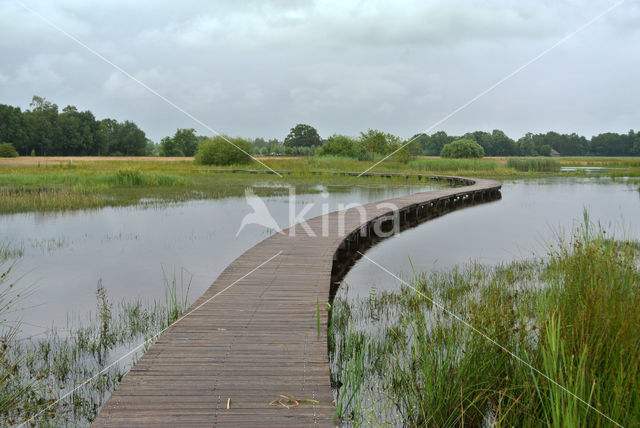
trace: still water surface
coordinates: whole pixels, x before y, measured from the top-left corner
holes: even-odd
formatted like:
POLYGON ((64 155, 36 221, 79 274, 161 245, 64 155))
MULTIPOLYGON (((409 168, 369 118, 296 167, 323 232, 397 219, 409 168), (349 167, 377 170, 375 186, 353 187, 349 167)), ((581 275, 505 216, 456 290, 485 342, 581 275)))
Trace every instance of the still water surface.
MULTIPOLYGON (((11 318, 22 318, 22 332, 24 336, 40 334, 54 325, 64 332, 68 319, 81 320, 95 308, 97 282, 101 280, 112 302, 140 299, 144 302, 164 301, 163 269, 170 279, 175 273, 179 285, 183 274, 185 285, 192 279, 189 295, 191 302, 202 294, 226 266, 245 251, 274 232, 260 226, 248 225, 236 236, 243 217, 253 211, 242 197, 146 207, 121 207, 53 214, 30 213, 0 216, 0 242, 24 250, 13 276, 21 287, 33 286, 34 291, 11 318)), ((297 188, 294 211, 299 214, 305 206, 311 205, 307 218, 338 209, 340 203, 366 203, 422 191, 434 189, 436 185, 396 183, 382 184, 297 188)), ((289 196, 263 198, 271 214, 283 229, 289 226, 289 196)))
MULTIPOLYGON (((608 178, 567 178, 555 177, 546 179, 508 181, 503 183, 501 200, 460 210, 432 220, 383 241, 366 252, 367 256, 401 278, 411 280, 416 272, 447 269, 457 264, 476 262, 487 264, 496 264, 527 258, 533 255, 544 256, 546 251, 559 234, 567 234, 583 222, 583 210, 587 208, 592 222, 601 222, 608 232, 622 238, 640 240, 640 194, 638 182, 621 179, 614 181, 608 178)), ((353 298, 369 295, 373 285, 379 290, 395 289, 401 285, 400 281, 365 259, 361 259, 353 267, 344 279, 339 296, 353 298)))
MULTIPOLYGON (((100 278, 112 301, 140 299, 147 302, 164 301, 163 269, 170 278, 175 273, 179 280, 183 268, 186 281, 192 277, 189 299, 194 301, 234 258, 274 232, 255 225, 249 225, 236 237, 242 218, 252 211, 243 197, 146 207, 110 208, 59 214, 21 214, 0 216, 0 241, 24 249, 13 278, 20 277, 19 286, 34 285, 35 291, 12 316, 22 318, 23 335, 38 334, 53 326, 64 329, 69 318, 81 318, 94 309, 96 284, 100 278)), ((527 257, 534 253, 542 254, 558 232, 570 230, 581 221, 584 207, 589 210, 592 220, 613 225, 609 230, 633 239, 640 239, 640 195, 637 182, 596 178, 552 178, 536 180, 504 182, 501 200, 460 210, 425 223, 382 242, 367 252, 367 256, 404 278, 411 278, 414 270, 442 269, 471 261, 493 264, 527 257)), ((322 214, 323 209, 336 210, 340 204, 373 202, 433 188, 418 184, 390 183, 358 186, 332 186, 315 188, 316 194, 298 194, 295 201, 297 213, 307 204, 313 204, 306 218, 322 214)), ((352 297, 368 294, 373 284, 379 289, 398 288, 399 282, 366 260, 360 260, 347 275, 340 293, 352 297)), ((290 226, 288 197, 263 198, 271 213, 282 228, 290 226)))

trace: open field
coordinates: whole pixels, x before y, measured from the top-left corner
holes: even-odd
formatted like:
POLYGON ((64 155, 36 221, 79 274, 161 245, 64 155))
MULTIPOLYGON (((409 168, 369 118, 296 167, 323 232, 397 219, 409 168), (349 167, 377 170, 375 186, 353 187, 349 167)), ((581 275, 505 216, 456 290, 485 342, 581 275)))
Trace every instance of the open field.
POLYGON ((119 162, 135 161, 140 162, 178 162, 193 161, 193 157, 145 157, 123 156, 119 157, 97 156, 27 156, 15 158, 0 158, 0 165, 13 166, 43 166, 67 164, 75 162, 102 162, 106 161, 119 162))

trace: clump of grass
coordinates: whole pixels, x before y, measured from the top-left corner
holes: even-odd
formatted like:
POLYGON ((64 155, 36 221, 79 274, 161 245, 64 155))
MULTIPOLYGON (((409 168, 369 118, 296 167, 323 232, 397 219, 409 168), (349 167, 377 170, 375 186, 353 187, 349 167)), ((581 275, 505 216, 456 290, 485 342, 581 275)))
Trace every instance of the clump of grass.
POLYGON ((189 305, 188 295, 193 276, 183 268, 180 271, 180 280, 178 285, 178 279, 174 270, 170 278, 162 267, 165 288, 165 305, 167 309, 166 313, 167 317, 166 321, 167 325, 170 325, 178 319, 181 314, 185 312, 189 305))
MULTIPOLYGON (((97 415, 98 411, 139 355, 132 355, 130 359, 111 365, 119 356, 116 351, 124 353, 126 349, 149 341, 181 315, 187 304, 186 288, 174 280, 172 284, 166 283, 167 296, 176 295, 175 299, 168 298, 166 306, 156 303, 146 305, 139 301, 121 303, 115 308, 108 297, 106 288, 99 282, 96 294, 96 314, 86 322, 68 325, 64 335, 53 329, 43 337, 19 338, 17 326, 3 332, 0 350, 0 424, 18 424, 22 423, 52 425, 88 425, 97 415), (76 389, 82 382, 101 372, 93 381, 76 389), (178 288, 184 294, 178 294, 178 288)), ((1 305, 8 301, 0 291, 0 312, 5 308, 12 308, 17 301, 11 299, 8 305, 1 305)), ((0 276, 0 287, 3 280, 6 276, 0 276)), ((182 274, 182 280, 186 280, 186 274, 182 274)))
POLYGON ((140 170, 131 168, 124 168, 126 169, 121 169, 116 172, 115 176, 118 184, 129 186, 142 185, 142 174, 140 170))
POLYGON ((608 426, 612 420, 625 426, 634 426, 640 418, 640 310, 640 244, 608 239, 603 231, 591 225, 586 217, 585 224, 570 237, 551 247, 548 258, 495 267, 473 265, 445 272, 418 275, 410 287, 364 299, 350 306, 343 299, 333 302, 331 317, 331 359, 338 398, 351 396, 352 368, 361 356, 346 346, 358 333, 359 341, 369 343, 363 383, 359 390, 359 402, 369 403, 369 407, 351 404, 346 397, 338 415, 359 425, 379 420, 394 420, 409 426, 503 426, 608 426))
POLYGON ((77 207, 90 208, 98 208, 106 205, 107 201, 99 195, 84 190, 71 188, 21 188, 7 189, 0 189, 0 213, 12 213, 34 211, 63 211, 77 207))
POLYGON ((556 160, 546 157, 529 157, 525 158, 507 158, 507 167, 512 168, 518 171, 531 172, 556 172, 560 171, 560 163, 556 160))
POLYGON ((6 264, 6 259, 16 259, 22 256, 24 252, 24 248, 21 246, 19 247, 7 242, 0 242, 0 264, 3 260, 6 264))
POLYGON ((188 183, 188 182, 185 178, 173 175, 152 173, 153 174, 143 173, 140 169, 130 168, 116 170, 115 177, 115 184, 123 186, 165 186, 184 185, 188 183))

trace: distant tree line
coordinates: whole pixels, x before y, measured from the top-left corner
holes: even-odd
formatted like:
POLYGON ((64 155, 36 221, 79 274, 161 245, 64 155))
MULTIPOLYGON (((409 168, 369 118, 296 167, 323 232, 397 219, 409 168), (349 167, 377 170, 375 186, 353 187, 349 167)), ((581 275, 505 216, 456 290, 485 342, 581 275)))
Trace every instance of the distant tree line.
POLYGON ((109 118, 97 120, 91 111, 79 111, 73 106, 68 106, 59 111, 58 106, 39 96, 34 96, 30 104, 30 109, 23 111, 18 107, 0 104, 0 142, 11 143, 20 155, 117 155, 140 156, 148 154, 148 141, 143 131, 132 121, 119 122, 109 118))
POLYGON ((439 156, 444 145, 462 138, 475 141, 483 148, 486 156, 550 156, 553 149, 563 156, 583 156, 587 155, 600 156, 640 156, 640 133, 630 130, 627 134, 603 133, 588 139, 575 133, 569 134, 561 134, 552 131, 542 134, 528 133, 516 141, 510 138, 502 130, 495 130, 491 133, 482 131, 471 132, 460 136, 449 136, 443 130, 430 135, 422 133, 411 138, 419 143, 423 155, 432 156, 439 156))
POLYGON ((553 150, 564 156, 640 156, 640 133, 632 130, 625 134, 609 132, 600 134, 588 139, 575 133, 563 134, 552 131, 538 134, 528 133, 516 141, 500 130, 490 132, 480 131, 470 132, 460 136, 449 135, 442 130, 429 135, 422 132, 405 141, 397 136, 377 130, 369 130, 356 137, 337 135, 330 136, 327 140, 321 140, 316 131, 308 125, 296 125, 282 143, 277 140, 266 141, 261 138, 254 140, 255 153, 266 155, 310 155, 314 154, 344 156, 362 160, 374 158, 394 152, 394 158, 399 159, 417 155, 440 156, 444 146, 458 140, 469 140, 478 144, 483 150, 485 156, 550 156, 553 150), (307 134, 314 135, 311 139, 307 134))
MULTIPOLYGON (((251 140, 242 139, 242 144, 250 149, 251 153, 263 155, 312 155, 316 154, 342 156, 363 160, 380 158, 392 153, 395 160, 405 160, 414 155, 440 156, 444 145, 463 139, 477 143, 484 151, 485 156, 550 156, 553 150, 564 156, 640 156, 640 133, 632 130, 625 134, 603 133, 588 139, 575 133, 561 134, 552 131, 542 134, 528 133, 516 141, 500 130, 470 132, 460 136, 449 135, 443 130, 432 134, 420 133, 405 141, 394 135, 376 130, 362 131, 358 137, 334 135, 325 140, 321 139, 316 129, 306 124, 297 124, 289 133, 282 142, 276 139, 266 140, 262 138, 251 140)), ((163 138, 159 144, 154 144, 134 122, 128 121, 120 122, 109 118, 97 120, 91 111, 79 111, 75 106, 68 106, 59 111, 58 106, 39 96, 34 96, 28 109, 23 111, 18 107, 0 104, 0 143, 10 143, 20 155, 63 156, 71 155, 134 156, 154 155, 169 156, 194 156, 205 137, 196 135, 194 129, 177 129, 174 135, 163 138)))

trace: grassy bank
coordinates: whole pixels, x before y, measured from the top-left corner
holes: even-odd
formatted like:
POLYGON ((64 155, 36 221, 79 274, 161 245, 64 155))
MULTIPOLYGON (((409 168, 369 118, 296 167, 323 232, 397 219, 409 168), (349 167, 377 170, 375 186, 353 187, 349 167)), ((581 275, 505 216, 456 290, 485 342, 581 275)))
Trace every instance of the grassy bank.
POLYGON ((640 244, 608 240, 606 233, 587 224, 573 235, 550 248, 548 258, 526 261, 495 267, 473 265, 446 272, 422 274, 396 293, 376 293, 354 305, 342 300, 333 302, 330 344, 334 383, 338 386, 337 411, 342 418, 363 425, 380 422, 413 426, 614 426, 612 420, 625 426, 640 426, 640 288, 640 244))
MULTIPOLYGON (((40 166, 0 166, 0 214, 35 211, 42 212, 131 205, 167 203, 191 200, 243 196, 246 188, 256 186, 255 193, 260 196, 288 195, 288 186, 300 186, 299 191, 305 193, 319 192, 317 185, 343 185, 389 183, 389 179, 376 177, 365 178, 324 175, 313 175, 305 163, 299 164, 295 159, 296 172, 283 178, 266 174, 224 173, 211 172, 211 168, 198 167, 191 162, 100 161, 40 166)), ((290 161, 283 160, 288 167, 290 161)))
MULTIPOLYGON (((129 368, 154 339, 154 335, 175 321, 186 310, 189 279, 173 275, 165 278, 166 299, 164 303, 144 304, 140 301, 122 302, 115 306, 108 296, 106 288, 99 282, 96 294, 96 310, 84 320, 71 322, 63 329, 53 329, 43 335, 30 338, 19 337, 19 325, 0 322, 0 425, 11 425, 18 424, 54 426, 88 426, 129 368), (142 343, 146 344, 129 357, 117 362, 118 358, 142 343), (83 385, 88 378, 92 380, 83 385)), ((20 304, 22 290, 11 281, 11 268, 5 263, 0 263, 0 318, 20 304)))
MULTIPOLYGON (((23 158, 5 161, 0 164, 0 214, 35 211, 53 211, 133 205, 143 202, 149 204, 177 202, 189 200, 218 198, 243 195, 245 188, 259 184, 258 195, 263 196, 283 195, 288 192, 287 186, 309 186, 308 192, 316 185, 349 185, 388 182, 385 178, 335 176, 311 174, 315 172, 361 172, 372 166, 371 162, 332 157, 309 157, 305 158, 264 158, 263 161, 273 169, 292 171, 281 178, 270 174, 222 173, 212 171, 239 169, 266 170, 264 166, 256 162, 250 165, 222 167, 207 167, 194 164, 192 160, 131 159, 117 160, 102 159, 98 160, 36 162, 37 158, 24 163, 23 158)), ((612 165, 621 170, 604 170, 599 174, 615 176, 640 176, 640 160, 609 158, 528 158, 447 159, 419 157, 407 163, 386 161, 374 167, 371 171, 414 174, 456 175, 502 179, 511 178, 531 178, 553 174, 567 176, 584 176, 584 171, 558 172, 560 166, 593 166, 612 165)))

